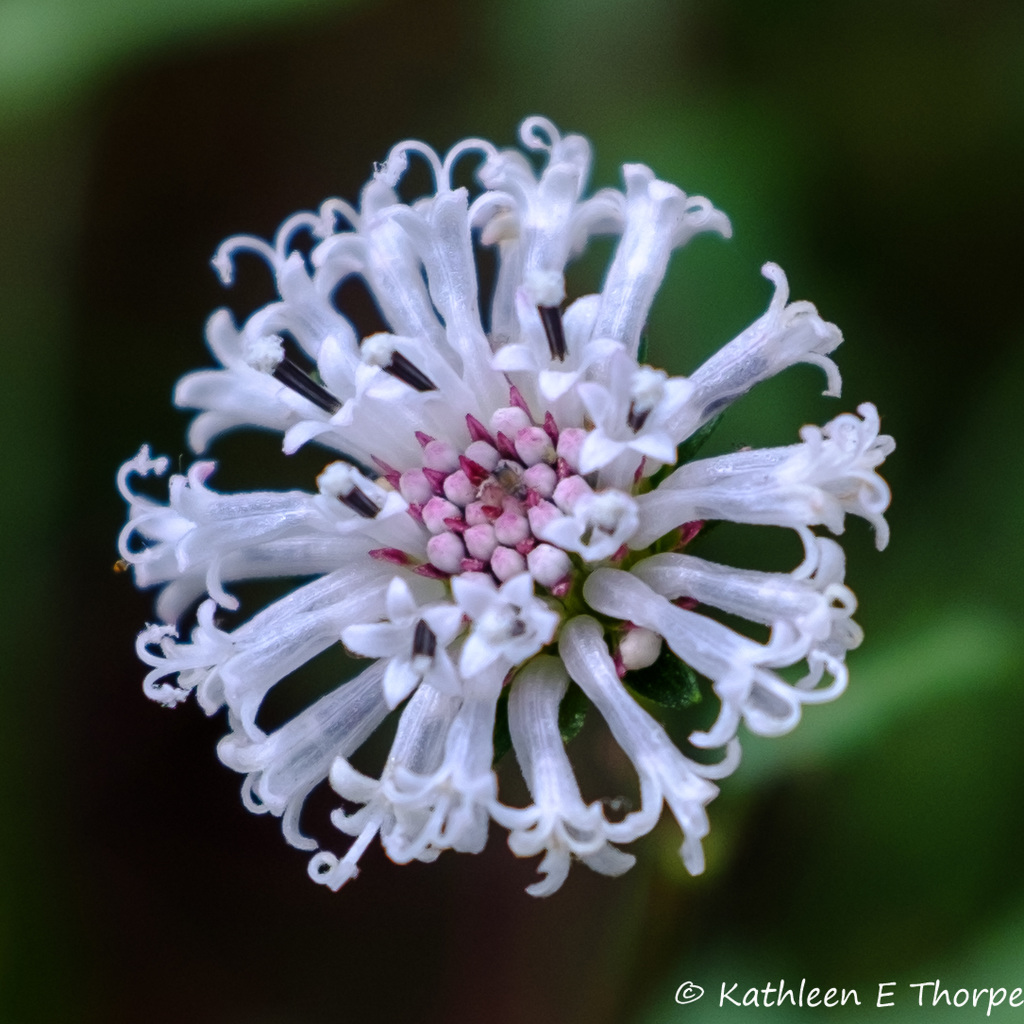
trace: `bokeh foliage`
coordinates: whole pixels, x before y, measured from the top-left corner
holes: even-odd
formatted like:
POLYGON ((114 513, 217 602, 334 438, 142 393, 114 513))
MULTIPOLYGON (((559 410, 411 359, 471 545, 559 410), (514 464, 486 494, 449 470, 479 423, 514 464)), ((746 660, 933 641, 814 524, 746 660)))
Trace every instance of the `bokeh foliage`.
MULTIPOLYGON (((3 313, 2 656, 6 697, 0 728, 8 795, 0 851, 0 1022, 324 1022, 348 1019, 636 1022, 732 1019, 709 1000, 723 980, 758 987, 778 978, 862 989, 897 979, 903 997, 888 1019, 953 1019, 913 1005, 905 984, 939 977, 951 987, 1023 985, 1024 887, 1019 866, 1024 788, 1021 673, 1024 337, 1018 236, 1024 219, 1024 9, 1012 0, 907 0, 896 5, 582 0, 428 4, 415 0, 0 1, 0 307, 3 313), (879 556, 861 522, 850 524, 848 577, 860 600, 866 647, 851 657, 852 687, 838 705, 811 709, 792 737, 748 742, 744 764, 712 806, 707 875, 693 881, 680 868, 671 824, 640 844, 638 868, 614 882, 577 869, 562 893, 542 903, 521 894, 533 868, 512 859, 496 832, 485 855, 396 868, 373 854, 359 880, 336 897, 307 883, 301 856, 284 848, 273 823, 246 815, 213 747, 223 726, 187 707, 169 715, 142 700, 131 640, 151 605, 109 570, 122 511, 111 489, 114 470, 144 439, 172 455, 182 452, 184 417, 168 406, 172 381, 206 359, 200 333, 207 312, 225 300, 242 313, 268 295, 255 265, 225 298, 205 261, 223 235, 270 232, 286 214, 356 190, 394 140, 415 135, 442 147, 467 134, 511 144, 518 120, 536 111, 592 138, 596 186, 616 181, 620 163, 640 159, 689 191, 707 194, 733 218, 734 240, 699 239, 675 259, 650 323, 651 361, 685 373, 761 312, 770 293, 757 268, 769 258, 786 267, 794 291, 844 328, 842 401, 822 399, 817 371, 801 367, 765 385, 728 414, 714 445, 790 443, 798 426, 874 400, 899 447, 885 471, 895 493, 892 546, 879 556), (671 997, 687 978, 708 988, 704 1002, 682 1009, 671 997)), ((217 447, 220 487, 303 483, 316 457, 285 466, 271 438, 229 438, 217 447)), ((792 540, 739 528, 713 532, 701 553, 745 565, 793 562, 792 540)), ((615 789, 606 738, 592 715, 573 745, 588 798, 615 789)), ((578 268, 579 287, 596 285, 597 259, 578 268)))

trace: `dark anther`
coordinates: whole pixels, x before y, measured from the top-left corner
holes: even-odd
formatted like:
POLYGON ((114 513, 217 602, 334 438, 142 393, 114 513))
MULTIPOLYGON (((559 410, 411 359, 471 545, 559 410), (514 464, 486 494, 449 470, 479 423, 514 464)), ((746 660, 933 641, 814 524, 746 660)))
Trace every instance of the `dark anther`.
POLYGON ((523 636, 527 631, 527 625, 522 619, 516 618, 512 623, 509 629, 509 634, 512 638, 523 636))
POLYGON ((394 351, 390 363, 382 368, 388 373, 420 392, 437 390, 437 386, 420 370, 414 364, 398 351, 394 351))
POLYGON ((631 401, 627 417, 627 424, 636 434, 642 428, 648 417, 651 410, 647 409, 640 412, 636 412, 635 402, 631 401))
POLYGON ((567 349, 559 306, 538 306, 538 310, 547 338, 552 358, 563 362, 567 353, 567 349))
POLYGON ((338 494, 340 501, 359 515, 365 518, 371 519, 376 517, 381 509, 358 487, 353 487, 349 494, 338 494))
POLYGON ((436 649, 436 636, 424 620, 420 619, 416 624, 414 632, 412 652, 414 656, 424 655, 433 659, 436 649))
POLYGON ((272 372, 272 376, 286 386, 311 402, 325 412, 333 416, 343 405, 328 391, 314 380, 289 358, 285 357, 272 372))

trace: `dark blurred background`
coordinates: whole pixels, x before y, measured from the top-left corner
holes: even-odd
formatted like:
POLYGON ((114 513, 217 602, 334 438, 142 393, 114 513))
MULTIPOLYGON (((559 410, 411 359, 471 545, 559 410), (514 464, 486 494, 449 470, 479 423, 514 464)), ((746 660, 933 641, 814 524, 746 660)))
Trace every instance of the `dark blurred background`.
MULTIPOLYGON (((1024 986, 1022 586, 1024 320, 1019 233, 1024 222, 1024 8, 1014 0, 806 3, 575 0, 316 2, 310 0, 0 0, 0 309, 3 524, 0 748, 6 793, 0 844, 0 1022, 275 1024, 380 1021, 604 1024, 731 1020, 716 1003, 720 983, 856 986, 865 1005, 841 1016, 954 1020, 949 1011, 919 1009, 908 984, 940 978, 947 987, 1024 986), (894 490, 891 548, 878 555, 862 522, 851 523, 845 544, 867 642, 851 656, 852 685, 839 704, 809 710, 793 736, 747 743, 744 763, 712 807, 707 874, 692 880, 679 865, 674 822, 637 844, 638 867, 613 881, 576 866, 562 892, 541 902, 523 894, 535 866, 513 858, 496 830, 484 854, 398 868, 373 849, 359 878, 336 896, 306 880, 304 855, 285 847, 275 821, 249 816, 213 748, 225 725, 188 705, 171 714, 143 699, 132 641, 153 605, 111 568, 124 511, 112 484, 117 466, 147 440, 159 453, 184 454, 185 415, 170 407, 171 386, 185 370, 209 364, 201 333, 208 312, 224 302, 243 315, 270 295, 265 273, 252 261, 231 293, 221 291, 207 260, 226 234, 270 235, 285 216, 334 194, 352 198, 394 141, 417 136, 441 149, 470 134, 511 146, 519 120, 534 112, 591 138, 597 155, 592 185, 618 184, 621 163, 639 160, 732 216, 734 240, 699 239, 676 256, 650 322, 651 361, 684 374, 763 311, 771 292, 758 269, 769 258, 787 269, 793 291, 844 329, 842 400, 821 399, 821 374, 803 366, 768 384, 730 413, 717 445, 791 443, 798 428, 874 400, 899 447, 884 471, 894 490), (685 1010, 672 995, 689 978, 709 991, 685 1010), (881 981, 899 981, 894 1009, 873 1008, 881 981)), ((219 487, 309 485, 269 437, 227 437, 215 447, 219 487)), ((717 533, 708 555, 753 565, 766 530, 717 533)), ((606 740, 596 719, 573 744, 572 757, 596 765, 606 740)), ((782 1022, 823 1011, 759 1010, 782 1022)), ((578 271, 597 287, 599 260, 578 271)))

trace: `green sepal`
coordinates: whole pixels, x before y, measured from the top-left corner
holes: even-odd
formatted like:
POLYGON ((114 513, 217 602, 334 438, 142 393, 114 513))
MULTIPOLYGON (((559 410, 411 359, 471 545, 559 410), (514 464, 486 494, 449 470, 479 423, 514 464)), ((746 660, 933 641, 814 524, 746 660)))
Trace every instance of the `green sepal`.
POLYGON ((640 695, 669 709, 683 709, 699 703, 702 699, 697 673, 671 651, 667 644, 663 644, 661 653, 655 662, 646 668, 627 672, 624 681, 640 695))

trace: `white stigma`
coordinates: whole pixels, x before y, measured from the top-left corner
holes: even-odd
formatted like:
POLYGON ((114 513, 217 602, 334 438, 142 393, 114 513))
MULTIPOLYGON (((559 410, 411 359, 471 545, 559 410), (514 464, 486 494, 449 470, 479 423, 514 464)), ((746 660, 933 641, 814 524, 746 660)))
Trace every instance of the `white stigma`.
POLYGON ((635 502, 626 495, 618 491, 610 490, 595 495, 592 500, 586 502, 582 512, 589 524, 604 533, 613 534, 617 531, 623 519, 633 512, 635 515, 635 502))
POLYGON ((317 483, 321 492, 332 497, 337 497, 348 494, 354 489, 362 489, 362 485, 368 482, 365 477, 350 465, 343 462, 335 462, 328 465, 317 478, 317 483))
POLYGON ((519 610, 509 605, 497 605, 488 609, 476 622, 476 629, 480 637, 487 642, 493 644, 503 644, 510 640, 524 636, 528 627, 524 620, 520 617, 519 610))
POLYGON ((646 366, 640 366, 632 375, 631 382, 630 395, 636 415, 648 413, 657 406, 664 396, 665 390, 665 383, 669 376, 665 371, 646 366))
POLYGON ((381 332, 367 337, 360 343, 360 354, 364 363, 382 368, 387 367, 392 361, 395 351, 395 347, 389 334, 381 332))
POLYGON ((262 373, 272 374, 284 359, 284 351, 282 339, 275 335, 254 338, 246 338, 243 344, 243 358, 250 367, 262 373))
POLYGON ((524 277, 523 290, 529 302, 536 306, 551 307, 558 306, 565 298, 564 276, 558 271, 535 270, 526 271, 524 277))

